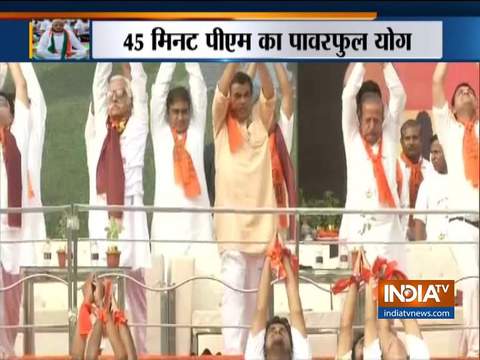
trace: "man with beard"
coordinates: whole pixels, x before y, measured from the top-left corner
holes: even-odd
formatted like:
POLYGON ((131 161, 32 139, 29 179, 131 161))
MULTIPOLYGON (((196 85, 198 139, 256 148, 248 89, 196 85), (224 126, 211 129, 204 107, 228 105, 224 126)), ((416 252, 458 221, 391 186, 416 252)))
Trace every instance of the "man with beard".
POLYGON ((87 50, 71 30, 65 28, 65 20, 60 19, 53 20, 51 28, 43 33, 39 41, 37 51, 37 56, 42 59, 55 60, 82 59, 87 56, 87 50))
POLYGON ((450 109, 446 100, 444 86, 447 70, 447 63, 438 63, 434 71, 432 89, 434 126, 444 150, 448 169, 448 209, 469 209, 477 214, 452 215, 449 219, 448 234, 450 241, 474 241, 476 245, 452 245, 453 252, 462 277, 475 276, 461 282, 463 297, 464 324, 475 328, 465 330, 465 337, 467 348, 467 356, 478 357, 479 353, 479 260, 478 253, 479 231, 479 218, 478 214, 479 206, 479 139, 478 98, 472 86, 467 83, 462 83, 457 86, 452 96, 450 109))
MULTIPOLYGON (((434 170, 430 162, 422 157, 422 129, 420 125, 416 120, 410 119, 403 124, 400 131, 401 136, 400 141, 402 148, 402 152, 398 161, 399 170, 397 176, 398 189, 400 189, 400 195, 403 204, 408 204, 408 208, 414 208, 416 201, 420 185, 424 179, 434 170)), ((414 222, 412 216, 405 216, 401 219, 405 221, 404 224, 408 240, 414 240, 414 222), (406 223, 408 218, 408 227, 406 223)))
POLYGON ((312 358, 311 351, 308 343, 306 329, 301 302, 299 294, 298 279, 292 268, 289 257, 284 256, 282 260, 286 275, 285 282, 290 315, 291 326, 287 319, 276 316, 267 321, 268 313, 268 307, 270 303, 271 279, 271 266, 272 260, 268 255, 265 259, 260 281, 257 297, 256 311, 247 342, 245 353, 245 360, 257 360, 261 359, 272 360, 307 360, 312 358))

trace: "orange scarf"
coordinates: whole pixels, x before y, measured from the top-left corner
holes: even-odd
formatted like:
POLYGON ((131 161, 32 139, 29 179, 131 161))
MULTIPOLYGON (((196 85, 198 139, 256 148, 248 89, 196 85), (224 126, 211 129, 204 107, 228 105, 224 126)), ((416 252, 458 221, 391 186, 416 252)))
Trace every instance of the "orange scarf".
POLYGON ((369 144, 362 138, 363 143, 368 156, 372 163, 374 174, 376 181, 379 199, 379 201, 382 205, 393 208, 397 206, 396 205, 391 191, 387 180, 384 167, 382 161, 382 140, 380 140, 379 145, 378 154, 375 156, 373 153, 371 145, 369 144))
POLYGON ((238 120, 233 116, 231 112, 228 112, 226 122, 228 135, 229 145, 231 153, 237 152, 242 146, 244 142, 238 123, 238 120))
POLYGON ((396 174, 397 192, 400 199, 401 197, 403 185, 403 176, 399 161, 397 159, 396 164, 396 174))
MULTIPOLYGON (((269 137, 269 145, 271 157, 272 171, 272 177, 274 190, 277 203, 277 207, 281 208, 285 208, 287 205, 285 187, 284 189, 285 180, 281 162, 277 149, 276 142, 276 133, 272 132, 269 137)), ((287 214, 279 214, 279 224, 280 228, 284 229, 288 227, 287 214)))
POLYGON ((185 195, 189 198, 194 198, 201 194, 200 186, 195 168, 191 157, 185 146, 187 135, 186 131, 183 136, 179 136, 175 129, 172 129, 172 133, 174 141, 173 158, 175 183, 183 187, 185 195))
POLYGON ((410 170, 411 171, 409 181, 409 207, 414 209, 415 205, 417 196, 420 185, 422 183, 423 179, 421 168, 422 159, 420 158, 416 164, 411 161, 403 152, 400 156, 410 170))
POLYGON ((472 184, 474 188, 479 188, 479 140, 475 133, 475 127, 476 121, 472 121, 468 119, 461 118, 457 118, 457 121, 464 125, 464 129, 463 146, 463 150, 464 170, 466 179, 472 184))

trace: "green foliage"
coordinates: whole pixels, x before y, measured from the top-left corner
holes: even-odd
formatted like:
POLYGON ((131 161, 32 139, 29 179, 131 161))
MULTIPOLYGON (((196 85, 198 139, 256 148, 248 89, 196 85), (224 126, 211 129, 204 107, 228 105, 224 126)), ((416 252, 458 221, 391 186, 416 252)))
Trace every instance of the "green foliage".
MULTIPOLYGON (((334 192, 328 190, 324 192, 322 198, 309 198, 307 199, 301 188, 299 194, 300 203, 301 207, 322 208, 337 208, 341 206, 340 200, 335 196, 334 192)), ((302 224, 305 220, 313 229, 319 228, 326 229, 330 228, 337 229, 340 227, 341 219, 340 213, 335 215, 305 215, 301 216, 301 220, 302 224)))

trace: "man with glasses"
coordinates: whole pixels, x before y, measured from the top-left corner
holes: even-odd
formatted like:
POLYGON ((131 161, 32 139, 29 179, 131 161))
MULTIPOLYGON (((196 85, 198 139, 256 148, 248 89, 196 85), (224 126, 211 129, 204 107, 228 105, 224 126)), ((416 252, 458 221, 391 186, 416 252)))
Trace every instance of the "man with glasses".
MULTIPOLYGON (((93 82, 93 105, 94 115, 88 117, 86 132, 90 186, 90 205, 143 206, 143 176, 144 156, 148 130, 148 98, 146 90, 147 77, 140 62, 122 66, 125 75, 116 75, 109 78, 112 71, 112 63, 98 63, 96 69, 93 82)), ((145 240, 149 239, 146 213, 137 211, 91 211, 89 218, 89 234, 91 239, 106 239, 106 226, 115 223, 120 227, 120 239, 127 240, 118 242, 118 248, 121 252, 119 265, 132 268, 126 274, 144 285, 144 268, 149 267, 151 263, 149 245, 145 240)), ((127 283, 127 305, 131 311, 132 323, 146 323, 147 311, 145 289, 129 279, 127 283)), ((146 329, 138 326, 134 331, 137 353, 146 353, 145 341, 146 329)), ((99 246, 100 261, 104 263, 107 246, 106 241, 100 241, 99 246)))

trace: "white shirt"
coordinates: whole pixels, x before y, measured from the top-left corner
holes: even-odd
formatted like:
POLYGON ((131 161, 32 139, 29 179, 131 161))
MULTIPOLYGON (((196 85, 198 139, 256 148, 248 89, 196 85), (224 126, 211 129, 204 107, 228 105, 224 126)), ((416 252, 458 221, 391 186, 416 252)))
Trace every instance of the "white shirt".
MULTIPOLYGON (((37 51, 36 53, 38 57, 45 59, 61 59, 61 52, 63 47, 64 39, 64 33, 50 33, 50 31, 45 31, 42 35, 38 43, 37 51), (51 53, 48 49, 50 45, 51 39, 52 35, 55 44, 55 48, 58 53, 51 53)), ((76 59, 85 57, 87 53, 86 49, 75 35, 71 30, 65 28, 65 31, 67 31, 69 38, 71 42, 72 50, 75 53, 69 58, 76 59)))
MULTIPOLYGON (((372 164, 364 146, 360 133, 356 102, 356 96, 362 84, 365 71, 363 64, 356 63, 354 67, 342 94, 342 127, 347 164, 347 196, 345 208, 350 209, 380 209, 385 206, 379 203, 377 187, 372 164)), ((388 63, 384 69, 385 80, 389 89, 390 99, 388 107, 385 111, 382 139, 382 160, 388 183, 394 200, 398 207, 400 203, 397 191, 396 178, 396 163, 400 132, 400 117, 405 107, 406 97, 403 87, 392 65, 388 63)), ((399 241, 403 236, 398 215, 361 215, 353 214, 343 216, 340 231, 340 237, 348 240, 357 241, 362 238, 371 241, 383 241, 387 240, 399 241), (374 234, 375 228, 381 230, 381 234, 374 234), (371 233, 370 238, 364 238, 371 233)), ((374 154, 378 153, 378 145, 373 145, 372 150, 374 154)), ((373 256, 379 254, 369 254, 373 256)))
MULTIPOLYGON (((15 117, 10 129, 11 133, 15 138, 18 149, 21 155, 22 196, 22 206, 27 203, 27 191, 28 193, 27 178, 28 150, 29 134, 29 120, 30 112, 28 107, 20 100, 15 100, 15 117)), ((19 244, 2 244, 0 247, 0 261, 7 272, 14 273, 18 273, 21 264, 31 264, 33 260, 33 253, 31 250, 31 243, 21 243, 19 244)), ((8 225, 8 214, 0 214, 0 244, 3 239, 11 241, 23 239, 23 232, 26 217, 24 212, 22 215, 22 228, 13 228, 8 225)), ((8 184, 2 145, 0 145, 0 204, 1 208, 8 208, 8 184)))
MULTIPOLYGON (((442 108, 432 107, 434 125, 443 149, 448 167, 448 207, 451 209, 466 209, 478 211, 479 207, 478 198, 479 200, 479 189, 474 187, 465 177, 463 155, 463 149, 464 127, 461 123, 457 122, 453 115, 450 111, 446 102, 442 108)), ((475 125, 475 132, 479 137, 479 122, 477 121, 475 125)), ((478 220, 478 216, 471 215, 466 216, 472 220, 478 220)))
POLYGON ((372 343, 367 346, 364 346, 363 351, 363 359, 366 360, 381 360, 382 358, 382 352, 381 350, 379 338, 376 338, 372 343))
POLYGON ((414 335, 406 334, 405 337, 405 346, 410 359, 411 360, 430 360, 430 355, 429 350, 424 340, 414 335))
MULTIPOLYGON (((189 88, 192 104, 191 120, 186 133, 186 149, 191 156, 200 186, 200 195, 194 198, 189 198, 185 195, 183 187, 175 183, 173 153, 174 141, 171 129, 168 123, 166 101, 176 63, 161 63, 155 82, 152 87, 151 110, 151 130, 155 163, 155 190, 154 205, 161 207, 210 207, 206 182, 203 157, 204 140, 207 111, 207 89, 198 63, 185 63, 186 69, 189 75, 189 88)), ((183 240, 187 241, 204 240, 212 240, 212 216, 208 213, 167 213, 157 212, 153 214, 151 237, 155 240, 183 240)), ((191 244, 177 244, 175 251, 177 250, 184 255, 191 244)), ((165 254, 165 243, 155 243, 154 247, 163 248, 165 254)))
MULTIPOLYGON (((265 329, 264 329, 254 336, 250 332, 249 334, 247 342, 244 356, 245 360, 261 360, 265 359, 263 346, 264 348, 265 329)), ((312 355, 308 341, 298 330, 293 327, 291 327, 293 354, 292 360, 307 360, 312 359, 312 355)))
MULTIPOLYGON (((418 210, 422 209, 443 210, 448 210, 448 175, 439 173, 434 170, 426 177, 420 186, 415 207, 418 210)), ((448 215, 446 214, 439 215, 433 214, 415 214, 413 218, 423 222, 426 226, 426 234, 428 240, 441 240, 446 239, 448 223, 448 215)))

